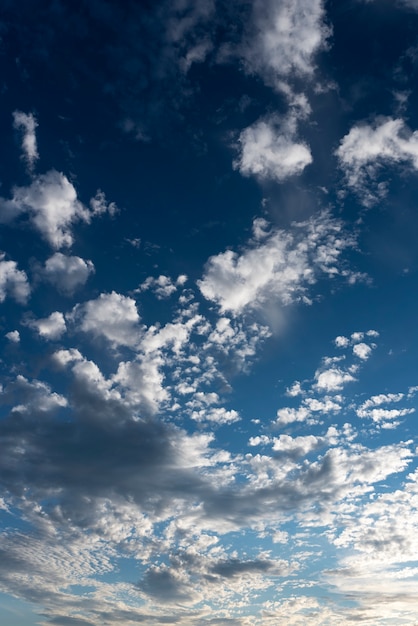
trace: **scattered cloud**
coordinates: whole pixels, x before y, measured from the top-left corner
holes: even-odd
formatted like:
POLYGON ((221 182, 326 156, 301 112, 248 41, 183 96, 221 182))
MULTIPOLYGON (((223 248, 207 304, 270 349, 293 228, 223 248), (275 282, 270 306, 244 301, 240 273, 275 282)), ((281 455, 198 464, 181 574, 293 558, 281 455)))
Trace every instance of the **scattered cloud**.
POLYGON ((345 236, 342 222, 333 218, 326 212, 322 212, 305 222, 294 224, 292 229, 287 231, 274 229, 266 230, 265 220, 255 220, 253 227, 254 235, 241 254, 228 250, 209 259, 204 276, 197 284, 205 298, 218 303, 222 312, 230 312, 235 315, 241 313, 244 309, 262 307, 267 301, 276 300, 285 306, 298 301, 309 303, 309 288, 317 282, 321 276, 334 277, 347 274, 343 266, 342 255, 344 250, 354 246, 353 238, 345 236))
POLYGON ((26 114, 17 110, 13 112, 13 124, 15 129, 22 132, 22 142, 23 158, 26 162, 29 170, 32 171, 36 162, 39 158, 36 136, 36 128, 38 125, 36 119, 32 113, 26 114))
POLYGON ((139 293, 142 291, 152 290, 158 299, 164 299, 169 297, 187 282, 187 275, 179 275, 174 282, 169 276, 161 275, 156 278, 150 276, 143 282, 135 292, 135 293, 139 293))

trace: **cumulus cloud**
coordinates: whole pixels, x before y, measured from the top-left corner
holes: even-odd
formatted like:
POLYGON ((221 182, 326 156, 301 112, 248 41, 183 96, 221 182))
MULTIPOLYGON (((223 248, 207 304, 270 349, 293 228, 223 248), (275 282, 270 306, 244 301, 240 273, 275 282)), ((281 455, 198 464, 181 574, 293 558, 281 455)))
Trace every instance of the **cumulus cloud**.
POLYGON ((62 395, 52 391, 50 386, 45 382, 37 380, 30 381, 25 377, 19 374, 14 381, 11 382, 6 386, 2 395, 2 404, 6 404, 12 405, 12 412, 27 413, 31 415, 41 413, 47 413, 67 406, 67 400, 62 395))
POLYGON ((26 114, 17 110, 13 112, 13 124, 14 128, 22 132, 22 141, 23 157, 28 166, 29 170, 32 170, 39 157, 36 138, 36 128, 38 124, 33 114, 32 113, 26 114))
POLYGON ((253 175, 260 179, 275 180, 280 182, 291 176, 301 173, 312 161, 312 157, 309 147, 303 142, 297 141, 297 119, 295 113, 290 113, 286 117, 270 116, 261 119, 241 132, 239 139, 239 156, 234 162, 234 168, 239 170, 245 176, 253 175))
POLYGON ((62 335, 66 332, 66 325, 63 313, 57 311, 50 314, 48 317, 30 321, 29 326, 37 330, 40 336, 41 337, 50 340, 55 340, 60 339, 62 335))
POLYGON ((264 220, 261 231, 258 219, 254 223, 254 237, 244 249, 241 254, 228 250, 209 259, 204 276, 198 283, 201 292, 207 299, 218 303, 222 312, 240 313, 246 308, 256 308, 274 299, 285 305, 301 300, 309 303, 308 288, 317 282, 321 275, 332 277, 348 274, 343 267, 341 257, 344 250, 354 244, 353 239, 345 236, 342 222, 334 219, 325 211, 304 222, 294 224, 292 229, 287 231, 273 229, 266 232, 264 220))
POLYGON ((85 260, 80 257, 66 255, 60 252, 56 252, 51 257, 47 259, 44 266, 41 271, 41 275, 49 282, 61 292, 67 295, 73 294, 76 289, 84 285, 87 281, 89 277, 95 270, 93 263, 89 260, 85 260))
POLYGON ((397 165, 402 164, 408 166, 414 170, 418 170, 418 131, 413 132, 407 127, 402 119, 379 118, 372 124, 356 124, 343 139, 336 153, 341 167, 344 172, 346 185, 358 195, 365 206, 371 206, 386 195, 387 187, 386 183, 378 180, 380 171, 383 165, 397 165))
POLYGON ((78 329, 95 337, 103 336, 113 347, 122 346, 135 346, 139 340, 140 332, 139 322, 140 320, 135 301, 131 298, 112 291, 111 293, 103 293, 96 299, 75 306, 69 318, 78 324, 78 329))
POLYGON ((56 249, 72 246, 73 238, 72 229, 75 223, 79 221, 90 223, 92 217, 107 211, 111 214, 114 210, 113 204, 106 204, 102 191, 92 202, 92 206, 90 210, 79 201, 75 187, 64 174, 53 169, 44 174, 34 178, 28 187, 14 187, 11 199, 0 198, 0 206, 3 212, 0 219, 3 223, 12 221, 20 216, 27 214, 32 225, 51 246, 56 249))
POLYGON ((9 331, 5 336, 10 342, 15 343, 19 343, 20 341, 20 335, 19 331, 15 330, 11 331, 9 331))
POLYGON ((372 350, 372 347, 368 344, 361 342, 362 343, 355 344, 353 348, 353 353, 359 358, 363 360, 367 360, 371 354, 372 350))
POLYGON ((4 301, 9 294, 12 297, 21 304, 25 304, 29 298, 30 292, 30 288, 26 274, 23 270, 19 270, 15 261, 9 260, 5 260, 5 253, 0 253, 0 302, 4 301))
POLYGON ((341 390, 347 383, 356 381, 355 377, 349 372, 337 367, 332 367, 327 369, 317 371, 315 375, 317 389, 326 392, 341 390))

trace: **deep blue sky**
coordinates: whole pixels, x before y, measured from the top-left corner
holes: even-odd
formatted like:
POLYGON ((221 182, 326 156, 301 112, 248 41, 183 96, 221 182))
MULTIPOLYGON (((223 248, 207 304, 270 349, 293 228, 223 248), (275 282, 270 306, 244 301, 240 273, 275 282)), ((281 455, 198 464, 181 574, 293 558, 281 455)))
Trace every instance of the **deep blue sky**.
POLYGON ((3 157, 0 161, 0 383, 0 622, 12 626, 95 626, 180 624, 184 626, 273 626, 416 623, 418 582, 417 355, 418 185, 418 2, 414 0, 245 0, 160 0, 153 2, 99 0, 3 2, 0 11, 0 128, 3 157))

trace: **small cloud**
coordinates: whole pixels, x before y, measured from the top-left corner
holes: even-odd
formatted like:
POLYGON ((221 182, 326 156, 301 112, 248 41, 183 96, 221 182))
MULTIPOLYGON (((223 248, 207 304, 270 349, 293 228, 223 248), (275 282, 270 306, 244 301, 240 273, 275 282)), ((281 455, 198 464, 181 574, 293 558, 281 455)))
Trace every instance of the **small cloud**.
POLYGON ((362 343, 355 344, 353 348, 353 354, 359 358, 363 360, 367 360, 369 357, 372 351, 372 347, 364 342, 360 342, 362 343))
POLYGON ((48 340, 57 340, 67 331, 65 320, 62 312, 57 311, 48 316, 48 317, 30 321, 28 325, 39 333, 39 336, 48 340))
POLYGON ((30 171, 32 171, 36 162, 39 157, 36 138, 36 128, 38 124, 32 113, 26 114, 20 111, 13 111, 13 125, 15 129, 22 132, 22 140, 23 158, 26 162, 30 171))
POLYGON ((15 330, 8 332, 5 336, 10 342, 15 343, 19 343, 20 341, 20 335, 19 331, 15 330))
POLYGON ((234 169, 238 169, 244 176, 254 175, 258 178, 275 180, 281 182, 287 178, 301 173, 312 161, 312 155, 306 143, 297 141, 297 117, 293 112, 284 117, 270 116, 259 120, 241 132, 239 139, 240 149, 239 157, 234 161, 234 169))
POLYGON ((102 215, 108 213, 112 216, 118 212, 118 208, 115 202, 108 203, 106 199, 105 193, 99 189, 94 197, 90 201, 90 205, 93 215, 102 215))

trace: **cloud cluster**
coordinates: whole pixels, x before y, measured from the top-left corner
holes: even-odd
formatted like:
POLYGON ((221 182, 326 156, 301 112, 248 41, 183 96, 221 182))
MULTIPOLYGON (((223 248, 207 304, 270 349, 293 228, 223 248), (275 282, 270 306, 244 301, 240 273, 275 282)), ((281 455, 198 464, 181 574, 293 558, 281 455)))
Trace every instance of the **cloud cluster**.
POLYGON ((354 246, 354 239, 345 235, 342 221, 333 218, 326 212, 322 212, 305 222, 295 224, 292 230, 287 231, 270 229, 263 219, 257 219, 254 223, 254 237, 240 254, 229 250, 209 259, 204 276, 198 283, 200 289, 205 298, 218 303, 222 312, 230 312, 234 315, 241 313, 247 308, 257 308, 274 299, 284 306, 301 300, 309 303, 309 288, 317 282, 321 276, 335 277, 339 275, 347 276, 347 270, 343 267, 342 254, 348 248, 354 246))

